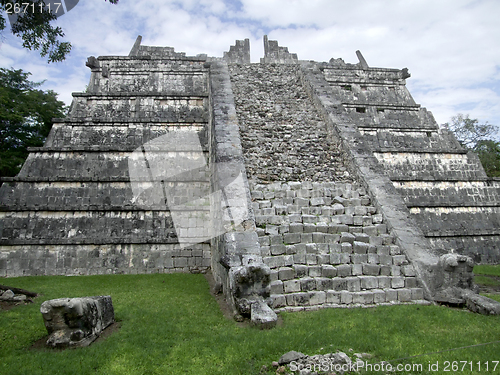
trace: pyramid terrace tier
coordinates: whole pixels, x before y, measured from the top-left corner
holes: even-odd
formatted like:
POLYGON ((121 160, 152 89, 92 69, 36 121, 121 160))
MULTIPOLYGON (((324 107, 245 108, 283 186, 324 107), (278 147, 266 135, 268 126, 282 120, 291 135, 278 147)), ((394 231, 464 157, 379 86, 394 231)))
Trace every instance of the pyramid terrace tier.
POLYGON ((102 152, 74 151, 61 152, 39 151, 30 154, 16 180, 25 181, 129 181, 131 179, 141 181, 208 181, 208 168, 206 167, 207 153, 201 152, 197 149, 182 151, 157 150, 149 149, 146 153, 146 160, 141 152, 102 152), (141 171, 140 166, 144 164, 145 169, 148 162, 152 175, 146 174, 147 170, 141 171), (137 173, 130 174, 131 169, 137 173))
POLYGON ((451 235, 445 236, 433 236, 428 238, 435 249, 437 249, 444 253, 451 249, 458 253, 470 256, 476 263, 481 264, 489 263, 490 264, 496 264, 500 263, 500 235, 496 234, 491 235, 482 234, 474 236, 460 235, 455 236, 451 235))
POLYGON ((5 182, 0 191, 0 211, 131 211, 141 211, 145 210, 162 211, 174 209, 195 210, 208 210, 210 206, 210 187, 208 181, 170 182, 166 181, 158 182, 134 182, 134 186, 129 182, 60 182, 5 182), (165 191, 169 191, 166 197, 165 191))
POLYGON ((0 245, 47 244, 91 244, 120 243, 150 243, 177 242, 177 236, 170 212, 162 211, 109 211, 105 212, 87 211, 63 211, 59 212, 43 211, 25 211, 23 212, 0 212, 0 219, 2 226, 0 245))
POLYGON ((403 72, 399 70, 373 68, 368 70, 360 69, 340 69, 324 68, 323 72, 325 79, 330 86, 331 90, 335 97, 343 103, 375 103, 402 106, 417 106, 406 87, 403 72))
POLYGON ((500 206, 484 207, 415 207, 410 209, 410 212, 415 219, 426 236, 432 237, 451 236, 469 236, 492 235, 500 235, 500 206))
POLYGON ((133 58, 125 60, 99 57, 93 72, 88 91, 94 93, 133 93, 137 92, 144 93, 164 93, 190 95, 201 95, 207 92, 207 69, 203 67, 204 61, 162 60, 149 60, 133 58))
POLYGON ((429 181, 435 180, 440 181, 456 181, 479 180, 485 180, 487 177, 476 155, 472 154, 454 153, 432 153, 424 152, 420 153, 402 152, 374 152, 374 155, 384 167, 391 180, 398 181, 418 180, 429 181))
POLYGON ((162 59, 163 60, 167 59, 189 61, 207 61, 207 55, 202 54, 195 56, 188 56, 183 52, 175 52, 173 47, 148 46, 140 45, 138 47, 134 46, 130 53, 128 58, 162 59))
POLYGON ((350 121, 360 129, 368 128, 371 129, 381 129, 407 131, 438 131, 439 128, 431 113, 424 108, 406 107, 394 107, 355 103, 352 105, 344 105, 344 111, 349 117, 350 121))
POLYGON ((180 216, 187 219, 185 223, 174 222, 171 212, 167 211, 125 211, 42 211, 0 212, 1 231, 0 236, 0 245, 49 245, 78 244, 117 244, 138 243, 146 244, 175 243, 179 242, 178 236, 188 237, 194 243, 202 242, 209 238, 210 230, 205 224, 210 218, 210 210, 200 211, 202 210, 180 212, 180 216))
POLYGON ((123 96, 111 95, 79 94, 73 94, 74 98, 70 109, 69 116, 72 120, 77 119, 89 121, 125 121, 141 119, 147 119, 165 122, 189 122, 187 123, 207 122, 208 120, 206 96, 173 96, 140 94, 132 95, 128 94, 123 96))
POLYGON ((479 181, 393 181, 394 187, 399 191, 408 207, 440 207, 444 206, 451 207, 467 207, 498 206, 500 199, 500 182, 489 180, 481 180, 479 181))
POLYGON ((188 272, 198 272, 206 270, 210 267, 210 244, 199 244, 186 248, 181 248, 179 244, 109 244, 51 245, 0 245, 0 276, 16 277, 21 276, 48 275, 81 275, 119 273, 130 274, 188 272))
POLYGON ((411 129, 398 129, 371 127, 357 127, 363 137, 364 141, 370 149, 376 152, 397 152, 403 150, 407 152, 411 152, 454 153, 466 153, 450 131, 438 129, 429 130, 411 129))
POLYGON ((201 123, 138 123, 128 122, 124 123, 118 122, 103 123, 81 122, 60 122, 54 124, 50 134, 43 148, 32 148, 28 151, 40 151, 43 149, 54 151, 66 151, 70 149, 76 151, 132 151, 141 146, 157 138, 178 132, 188 131, 197 133, 202 148, 206 150, 208 146, 207 131, 207 124, 201 123))

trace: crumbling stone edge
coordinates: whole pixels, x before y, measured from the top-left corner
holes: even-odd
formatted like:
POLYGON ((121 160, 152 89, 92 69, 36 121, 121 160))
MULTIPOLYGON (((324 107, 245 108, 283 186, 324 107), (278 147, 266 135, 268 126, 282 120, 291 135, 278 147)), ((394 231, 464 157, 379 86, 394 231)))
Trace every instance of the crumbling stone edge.
POLYGON ((264 328, 275 327, 278 315, 270 308, 270 269, 262 260, 254 216, 251 210, 251 196, 244 163, 238 123, 227 63, 220 59, 214 59, 206 64, 209 69, 210 112, 209 121, 211 184, 213 192, 222 191, 220 195, 212 194, 211 197, 222 196, 221 201, 211 201, 212 222, 216 225, 215 233, 224 233, 211 239, 212 261, 212 271, 215 281, 222 290, 233 314, 250 317, 252 324, 264 328), (237 196, 238 192, 225 188, 238 177, 242 177, 245 191, 244 196, 237 196), (242 222, 235 222, 234 217, 243 217, 242 222))
POLYGON ((472 311, 484 314, 500 314, 500 303, 491 299, 477 295, 477 289, 473 282, 473 269, 474 263, 470 257, 452 253, 440 256, 434 252, 430 243, 411 217, 409 211, 404 202, 385 173, 383 167, 364 143, 363 139, 355 124, 345 111, 341 103, 335 99, 318 63, 301 61, 301 69, 303 82, 317 108, 322 114, 333 133, 338 135, 350 166, 349 170, 354 171, 357 176, 371 196, 373 203, 383 216, 388 228, 395 237, 397 243, 414 267, 426 299, 433 302, 452 304, 464 304, 472 311))

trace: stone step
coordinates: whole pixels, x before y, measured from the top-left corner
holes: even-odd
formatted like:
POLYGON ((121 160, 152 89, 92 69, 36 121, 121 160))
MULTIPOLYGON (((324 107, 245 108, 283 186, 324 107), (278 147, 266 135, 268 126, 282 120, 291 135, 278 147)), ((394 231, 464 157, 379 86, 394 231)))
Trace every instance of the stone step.
POLYGON ((361 274, 364 272, 375 275, 379 274, 388 275, 395 272, 394 266, 398 267, 403 266, 408 264, 405 256, 400 254, 399 246, 393 245, 391 246, 382 248, 383 251, 388 248, 390 252, 394 249, 392 255, 380 254, 361 254, 339 253, 325 253, 321 254, 315 253, 286 254, 274 255, 268 253, 265 249, 261 249, 264 263, 272 269, 277 269, 281 267, 289 267, 295 265, 305 265, 309 266, 326 265, 337 266, 337 273, 344 276, 361 274))
POLYGON ((78 148, 95 147, 115 149, 120 148, 128 151, 132 151, 144 144, 168 133, 186 129, 188 126, 190 130, 198 133, 202 147, 206 149, 208 142, 206 134, 206 126, 203 124, 170 123, 164 124, 147 124, 139 123, 135 124, 127 123, 100 124, 62 123, 58 123, 53 125, 50 135, 45 144, 45 148, 51 147, 60 148, 72 148, 76 150, 78 148))
POLYGON ((159 200, 151 201, 152 194, 159 191, 151 189, 151 182, 137 183, 136 188, 143 193, 135 195, 130 182, 60 182, 6 182, 0 191, 0 211, 58 211, 62 210, 75 211, 96 210, 100 211, 117 210, 133 211, 149 209, 162 210, 168 209, 169 205, 174 206, 186 205, 193 201, 197 200, 197 205, 190 209, 203 210, 209 210, 210 206, 209 198, 210 188, 208 181, 204 182, 162 182, 164 186, 175 195, 172 199, 165 199, 163 189, 159 200), (149 188, 150 194, 147 194, 149 188))
POLYGON ((419 303, 424 299, 423 290, 420 288, 403 288, 399 289, 375 289, 367 291, 359 291, 355 292, 330 290, 326 291, 315 291, 286 294, 272 294, 271 297, 273 308, 278 309, 287 306, 309 306, 326 305, 330 304, 335 305, 364 305, 390 303, 397 303, 414 302, 419 303))
MULTIPOLYGON (((297 264, 275 268, 271 270, 271 280, 285 282, 293 279, 312 278, 324 284, 323 278, 328 278, 329 280, 333 278, 338 279, 350 277, 361 277, 373 279, 373 277, 379 278, 398 277, 414 278, 416 275, 414 267, 407 262, 403 254, 398 256, 394 256, 388 266, 369 263, 362 263, 360 262, 356 264, 338 263, 335 266, 327 263, 313 265, 297 264)), ((375 287, 372 282, 371 288, 375 287)), ((368 290, 370 287, 363 286, 368 290)), ((397 287, 402 287, 401 284, 397 287)))

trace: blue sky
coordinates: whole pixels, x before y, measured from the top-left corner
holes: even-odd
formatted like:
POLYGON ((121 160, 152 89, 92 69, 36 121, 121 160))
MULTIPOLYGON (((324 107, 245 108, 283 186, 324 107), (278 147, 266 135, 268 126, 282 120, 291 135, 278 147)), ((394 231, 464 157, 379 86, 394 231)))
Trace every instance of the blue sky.
POLYGON ((85 65, 87 56, 114 55, 127 55, 137 36, 142 35, 144 45, 170 46, 189 55, 205 53, 211 56, 222 56, 237 39, 250 38, 252 62, 258 62, 263 55, 262 36, 266 34, 305 60, 329 61, 331 57, 342 58, 347 62, 358 62, 354 51, 361 50, 370 67, 409 68, 412 77, 407 80, 407 85, 416 102, 432 111, 438 123, 442 124, 459 112, 500 126, 500 1, 495 0, 225 0, 120 0, 117 6, 101 0, 81 0, 72 10, 55 22, 65 30, 67 40, 73 44, 71 55, 63 63, 49 64, 35 52, 24 50, 20 42, 5 30, 0 41, 0 67, 22 69, 33 73, 31 79, 35 81, 47 80, 43 88, 58 91, 60 99, 70 104, 72 92, 83 91, 88 83, 90 71, 85 65))

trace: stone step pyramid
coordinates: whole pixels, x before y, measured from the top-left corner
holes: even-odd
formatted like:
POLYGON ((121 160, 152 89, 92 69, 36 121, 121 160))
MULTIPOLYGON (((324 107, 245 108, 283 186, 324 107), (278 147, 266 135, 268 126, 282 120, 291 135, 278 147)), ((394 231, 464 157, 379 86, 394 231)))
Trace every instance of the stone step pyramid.
POLYGON ((33 149, 17 177, 4 180, 0 190, 0 276, 173 272, 211 272, 235 314, 249 315, 254 323, 268 328, 276 323, 276 311, 352 305, 369 305, 429 301, 463 304, 476 311, 495 313, 494 303, 474 294, 471 256, 478 262, 500 261, 500 181, 487 177, 476 155, 464 151, 450 132, 439 128, 430 112, 416 104, 406 87, 407 69, 371 68, 358 50, 359 63, 349 65, 339 58, 324 62, 303 61, 276 42, 264 38, 265 55, 259 64, 250 64, 249 40, 237 41, 222 58, 199 55, 192 58, 169 47, 142 47, 140 36, 128 56, 89 57, 87 65, 92 71, 87 92, 75 94, 67 119, 56 119, 44 147, 33 149))
POLYGON ((407 69, 370 68, 362 57, 359 64, 346 64, 342 59, 331 59, 329 63, 322 63, 319 69, 313 71, 310 65, 308 77, 316 94, 321 97, 321 106, 334 102, 335 108, 329 111, 332 120, 339 125, 340 136, 348 143, 357 147, 349 147, 356 159, 365 161, 365 166, 378 164, 374 169, 382 167, 382 173, 389 178, 393 186, 400 195, 417 225, 436 252, 441 255, 450 251, 471 256, 477 263, 500 263, 500 179, 488 178, 476 154, 464 150, 451 132, 438 126, 430 112, 416 104, 406 87, 406 79, 410 77, 407 69), (366 154, 377 159, 367 162, 366 154))

